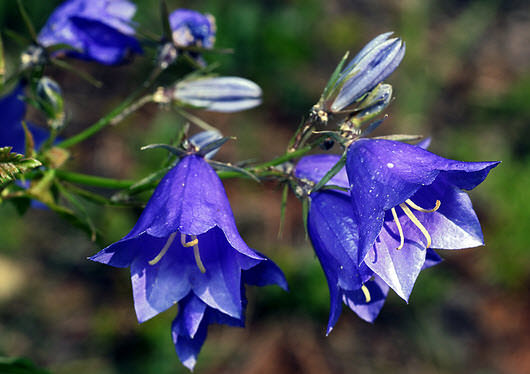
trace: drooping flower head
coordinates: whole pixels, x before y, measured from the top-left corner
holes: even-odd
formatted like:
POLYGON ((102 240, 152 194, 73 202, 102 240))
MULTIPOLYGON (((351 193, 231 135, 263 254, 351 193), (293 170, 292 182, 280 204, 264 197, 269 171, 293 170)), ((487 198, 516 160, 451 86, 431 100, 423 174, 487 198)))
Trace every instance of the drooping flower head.
POLYGON ((359 227, 358 250, 358 264, 363 262, 382 278, 403 298, 407 300, 417 276, 425 263, 426 248, 449 249, 460 249, 483 245, 483 238, 479 222, 468 196, 463 190, 471 190, 481 183, 498 162, 467 162, 451 160, 438 156, 420 147, 390 140, 361 139, 353 143, 348 150, 346 167, 349 183, 353 217, 359 227))
POLYGON ((106 65, 113 65, 121 63, 131 52, 138 53, 142 52, 139 42, 135 38, 135 31, 131 20, 136 10, 136 6, 128 0, 67 0, 54 11, 38 35, 38 42, 45 47, 60 44, 66 44, 72 46, 74 50, 64 51, 68 56, 85 60, 93 60, 106 65))
MULTIPOLYGON (((327 330, 328 335, 337 321, 344 303, 364 320, 370 322, 375 320, 384 304, 389 288, 386 282, 364 263, 357 265, 357 245, 359 233, 357 223, 352 213, 350 197, 347 192, 336 190, 322 190, 311 194, 311 203, 308 216, 308 233, 316 253, 319 259, 327 279, 330 292, 330 314, 327 330)), ((295 174, 298 178, 305 179, 316 183, 337 163, 340 157, 336 155, 311 155, 301 159, 295 169, 295 174)), ((346 172, 344 168, 327 183, 347 189, 348 183, 346 172)), ((431 261, 426 267, 434 265, 440 261, 439 257, 431 250, 429 257, 431 261)))
POLYGON ((170 14, 169 19, 170 25, 172 32, 172 37, 174 44, 178 47, 183 47, 194 46, 208 48, 213 47, 215 41, 216 27, 215 19, 212 15, 199 13, 199 12, 187 9, 177 9, 170 14))
POLYGON ((178 302, 180 308, 172 329, 175 346, 180 359, 187 367, 192 368, 204 340, 208 323, 226 323, 232 325, 244 325, 244 282, 258 285, 277 284, 286 289, 286 283, 282 273, 273 262, 247 246, 238 233, 228 200, 221 182, 216 173, 203 158, 196 155, 188 155, 182 159, 160 182, 135 226, 124 238, 104 249, 90 259, 116 267, 130 267, 135 307, 139 322, 144 322, 178 302))
MULTIPOLYGON (((12 92, 0 98, 0 146, 11 146, 13 151, 21 154, 25 154, 25 133, 21 122, 24 118, 26 113, 26 105, 23 100, 24 96, 24 85, 20 82, 12 92)), ((43 128, 27 123, 28 128, 33 136, 36 150, 40 146, 49 135, 48 131, 43 128)))
POLYGON ((397 68, 404 56, 405 52, 405 45, 400 38, 389 38, 392 32, 388 32, 380 35, 369 42, 340 72, 335 81, 329 82, 330 86, 326 88, 318 108, 327 112, 339 112, 352 104, 374 88, 385 79, 397 68))

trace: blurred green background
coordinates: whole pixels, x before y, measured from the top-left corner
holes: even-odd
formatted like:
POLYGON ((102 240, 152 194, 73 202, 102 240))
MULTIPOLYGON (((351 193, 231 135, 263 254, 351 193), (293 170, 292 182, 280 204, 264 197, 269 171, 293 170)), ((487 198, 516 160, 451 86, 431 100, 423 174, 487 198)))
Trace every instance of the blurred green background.
MULTIPOLYGON (((420 274, 408 306, 392 292, 375 325, 368 325, 346 308, 331 336, 325 337, 329 301, 326 281, 302 229, 300 204, 290 195, 283 239, 277 239, 281 191, 274 185, 238 180, 224 181, 243 239, 276 261, 285 272, 291 289, 289 295, 274 287, 248 290, 247 329, 213 326, 199 358, 195 373, 530 373, 530 254, 528 237, 530 226, 530 9, 529 1, 465 0, 348 1, 284 0, 214 0, 208 1, 168 1, 170 8, 187 7, 216 15, 218 28, 217 47, 234 47, 234 54, 205 56, 209 62, 220 61, 219 73, 254 79, 264 90, 264 103, 260 108, 232 115, 200 114, 238 141, 229 143, 218 155, 219 160, 269 159, 284 152, 287 140, 311 105, 315 103, 335 65, 347 49, 354 53, 375 35, 392 29, 407 42, 406 58, 391 78, 395 99, 378 134, 409 133, 433 136, 431 149, 442 156, 470 161, 503 160, 482 186, 471 192, 474 205, 483 225, 486 247, 441 254, 447 261, 420 274)), ((184 373, 171 343, 170 324, 176 311, 172 309, 139 326, 133 311, 128 273, 85 260, 100 247, 49 211, 32 210, 20 218, 10 204, 0 205, 0 356, 25 356, 56 374, 184 373)), ((75 148, 68 169, 120 178, 140 178, 156 168, 165 155, 157 151, 139 152, 141 144, 169 141, 183 122, 173 114, 150 105, 116 126, 75 148)), ((72 73, 51 69, 47 72, 60 83, 64 91, 70 122, 65 134, 73 134, 86 127, 117 105, 146 76, 151 60, 140 56, 130 66, 106 68, 89 63, 74 63, 105 83, 102 89, 94 88, 72 73)), ((138 209, 88 207, 107 245, 127 234, 138 216, 138 209)), ((160 32, 157 0, 138 0, 137 22, 152 32, 160 32)), ((0 1, 0 28, 26 34, 14 0, 0 1)), ((23 0, 38 30, 60 1, 23 0)), ((23 47, 3 36, 10 59, 8 68, 13 68, 23 47)), ((27 114, 34 122, 43 123, 37 112, 27 114)))

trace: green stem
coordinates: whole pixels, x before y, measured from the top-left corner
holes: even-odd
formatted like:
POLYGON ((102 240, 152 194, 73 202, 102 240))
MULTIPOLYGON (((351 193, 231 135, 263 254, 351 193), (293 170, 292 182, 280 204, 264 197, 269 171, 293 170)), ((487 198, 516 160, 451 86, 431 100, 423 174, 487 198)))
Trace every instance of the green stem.
MULTIPOLYGON (((72 172, 61 170, 56 170, 56 175, 59 179, 70 182, 97 187, 113 189, 124 189, 129 188, 137 183, 137 181, 129 180, 120 180, 72 172)), ((265 170, 270 167, 276 166, 308 153, 313 148, 309 145, 296 151, 287 153, 270 161, 256 165, 246 169, 254 173, 263 170, 258 176, 264 176, 262 177, 278 175, 277 173, 265 170)), ((239 172, 233 171, 222 171, 218 173, 219 177, 223 179, 239 177, 243 175, 239 172)))
POLYGON ((131 186, 136 183, 136 181, 128 180, 120 180, 78 173, 61 170, 56 170, 56 174, 59 179, 70 182, 75 183, 97 187, 113 189, 122 189, 127 188, 131 186))
POLYGON ((59 143, 58 146, 65 148, 70 147, 77 144, 86 139, 92 136, 111 123, 113 119, 122 113, 133 101, 133 97, 129 97, 123 101, 120 105, 107 115, 99 120, 91 126, 79 133, 59 143))

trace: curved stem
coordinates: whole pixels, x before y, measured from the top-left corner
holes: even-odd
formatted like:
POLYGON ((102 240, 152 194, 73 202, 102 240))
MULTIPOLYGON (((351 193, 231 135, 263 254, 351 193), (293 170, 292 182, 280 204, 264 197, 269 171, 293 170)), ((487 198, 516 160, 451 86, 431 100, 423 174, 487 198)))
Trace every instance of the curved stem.
MULTIPOLYGON (((131 180, 121 180, 84 174, 61 170, 56 170, 56 175, 59 179, 70 182, 102 188, 117 189, 124 189, 129 188, 137 183, 137 181, 131 180)), ((313 148, 309 145, 294 152, 289 152, 270 161, 247 168, 250 172, 258 173, 258 176, 268 176, 275 175, 277 174, 264 169, 282 164, 295 158, 302 156, 310 151, 313 148)), ((217 174, 223 179, 242 177, 242 173, 234 171, 222 171, 217 174)), ((153 188, 157 183, 153 183, 153 188)))

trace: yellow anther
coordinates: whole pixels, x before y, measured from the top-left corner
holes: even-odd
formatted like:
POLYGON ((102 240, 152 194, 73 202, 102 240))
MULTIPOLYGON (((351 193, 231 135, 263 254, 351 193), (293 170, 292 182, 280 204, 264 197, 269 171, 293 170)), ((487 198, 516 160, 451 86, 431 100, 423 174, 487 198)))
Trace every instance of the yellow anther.
POLYGON ((399 250, 403 248, 404 244, 404 236, 403 232, 402 227, 398 218, 395 208, 391 208, 391 212, 392 214, 400 236, 400 245, 395 249, 399 250))
POLYGON ((198 244, 198 240, 196 236, 192 235, 191 236, 192 240, 190 242, 186 242, 186 234, 181 234, 181 242, 182 246, 187 247, 192 247, 198 244))
POLYGON ((370 303, 371 299, 371 296, 369 291, 367 287, 363 284, 361 287, 361 289, 365 297, 366 303, 370 303))
POLYGON ((407 205, 405 203, 401 203, 400 206, 403 210, 404 212, 409 218, 420 230, 425 237, 427 241, 426 249, 427 248, 431 247, 432 240, 430 235, 426 229, 421 223, 414 215, 407 205))
POLYGON ((421 207, 417 205, 409 199, 408 199, 404 202, 414 209, 421 212, 427 213, 431 213, 437 211, 441 205, 441 201, 440 200, 436 200, 435 207, 431 209, 426 209, 421 207))
POLYGON ((150 266, 151 265, 154 265, 158 263, 166 253, 175 239, 177 232, 173 232, 169 237, 164 246, 157 256, 148 262, 150 266))
POLYGON ((206 270, 200 256, 199 248, 197 244, 196 243, 193 247, 195 260, 198 267, 201 272, 205 274, 206 270))

